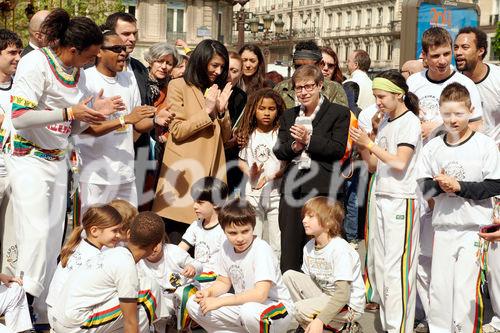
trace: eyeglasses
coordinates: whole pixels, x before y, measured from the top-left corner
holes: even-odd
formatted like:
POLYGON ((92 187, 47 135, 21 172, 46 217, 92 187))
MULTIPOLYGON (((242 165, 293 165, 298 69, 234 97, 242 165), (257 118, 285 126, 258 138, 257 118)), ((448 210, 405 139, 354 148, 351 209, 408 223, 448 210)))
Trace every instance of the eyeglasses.
POLYGON ((113 51, 111 52, 116 53, 118 54, 122 52, 126 52, 126 46, 124 45, 114 45, 110 46, 101 46, 101 49, 106 50, 113 51))
POLYGON ((306 92, 311 92, 316 86, 315 82, 314 84, 308 84, 301 86, 295 86, 294 89, 296 93, 298 93, 302 92, 303 88, 306 92))
POLYGON ((336 66, 335 65, 334 63, 327 63, 322 60, 320 63, 321 68, 322 67, 326 66, 330 69, 332 69, 336 66))

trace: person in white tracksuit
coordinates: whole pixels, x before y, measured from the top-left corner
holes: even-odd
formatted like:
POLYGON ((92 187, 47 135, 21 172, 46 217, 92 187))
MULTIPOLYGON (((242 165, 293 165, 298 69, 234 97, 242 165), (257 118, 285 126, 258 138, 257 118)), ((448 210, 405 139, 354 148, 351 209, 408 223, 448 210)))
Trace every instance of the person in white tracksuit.
POLYGON ((409 91, 404 78, 398 71, 386 71, 379 74, 373 81, 373 89, 378 109, 386 115, 380 124, 374 143, 362 129, 351 128, 350 134, 360 149, 363 159, 367 164, 370 172, 376 172, 375 202, 376 208, 376 223, 372 223, 373 243, 374 286, 380 298, 380 317, 383 330, 390 332, 411 332, 413 328, 416 295, 415 288, 417 261, 417 247, 419 233, 416 172, 416 166, 422 144, 420 122, 415 113, 418 111, 418 99, 409 91))

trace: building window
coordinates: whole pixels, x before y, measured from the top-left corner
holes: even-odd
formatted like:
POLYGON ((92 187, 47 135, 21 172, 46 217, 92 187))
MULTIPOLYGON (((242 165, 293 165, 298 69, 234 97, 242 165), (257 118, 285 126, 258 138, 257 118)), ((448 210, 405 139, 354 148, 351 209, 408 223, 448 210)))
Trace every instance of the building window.
POLYGON ((367 27, 371 27, 372 23, 372 9, 367 9, 367 21, 366 25, 367 27))
POLYGON ((330 14, 328 14, 328 28, 329 30, 333 29, 333 16, 330 12, 330 14))
POLYGON ((167 40, 185 39, 184 22, 185 8, 185 4, 181 2, 169 2, 167 6, 167 20, 166 24, 167 32, 167 40))
POLYGON ((392 54, 393 46, 391 42, 388 42, 387 45, 387 58, 388 60, 392 60, 392 54))
POLYGON ((342 23, 342 13, 340 12, 338 13, 337 14, 337 29, 340 30, 342 23))
POLYGON ((376 46, 376 60, 380 60, 381 56, 381 43, 377 43, 376 46))
POLYGON ((346 28, 350 28, 351 27, 352 19, 352 15, 351 11, 348 11, 347 13, 346 24, 346 28))
POLYGON ((371 56, 371 47, 370 43, 366 43, 365 46, 365 51, 369 54, 367 55, 371 56))
POLYGON ((382 18, 383 12, 383 8, 378 8, 378 12, 377 25, 380 25, 378 26, 382 25, 382 18))
POLYGON ((394 21, 394 7, 390 6, 392 7, 389 7, 389 19, 390 21, 394 21))
POLYGON ((349 55, 349 45, 347 44, 345 44, 345 57, 346 61, 349 55))
POLYGON ((357 20, 356 27, 360 27, 361 25, 361 10, 357 10, 356 14, 357 16, 357 20))

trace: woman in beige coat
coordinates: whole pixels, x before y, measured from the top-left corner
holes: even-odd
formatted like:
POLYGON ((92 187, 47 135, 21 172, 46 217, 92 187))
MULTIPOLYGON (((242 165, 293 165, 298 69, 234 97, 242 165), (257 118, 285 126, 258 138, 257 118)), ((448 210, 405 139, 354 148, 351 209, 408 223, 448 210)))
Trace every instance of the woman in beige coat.
MULTIPOLYGON (((193 208, 193 201, 190 195, 190 191, 192 184, 202 177, 213 176, 226 182, 226 174, 224 148, 223 143, 231 137, 231 125, 227 104, 231 91, 231 83, 226 84, 229 64, 227 49, 219 42, 214 40, 203 40, 194 50, 189 60, 184 77, 172 80, 168 87, 167 103, 171 105, 170 111, 176 115, 169 127, 169 133, 165 147, 165 151, 153 207, 153 211, 167 219, 167 229, 169 233, 176 231, 182 233, 196 218, 193 208)), ((175 239, 170 240, 176 244, 175 239)))

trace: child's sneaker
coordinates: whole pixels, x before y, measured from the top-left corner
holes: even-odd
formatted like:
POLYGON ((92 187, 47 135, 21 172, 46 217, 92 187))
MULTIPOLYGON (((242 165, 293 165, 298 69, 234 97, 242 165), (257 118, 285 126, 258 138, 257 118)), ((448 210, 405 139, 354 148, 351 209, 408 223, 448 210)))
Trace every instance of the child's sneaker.
POLYGON ((497 329, 490 324, 486 324, 482 326, 483 332, 484 333, 500 333, 500 330, 497 329))

